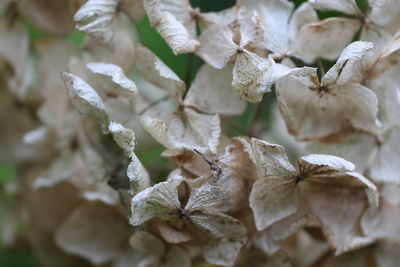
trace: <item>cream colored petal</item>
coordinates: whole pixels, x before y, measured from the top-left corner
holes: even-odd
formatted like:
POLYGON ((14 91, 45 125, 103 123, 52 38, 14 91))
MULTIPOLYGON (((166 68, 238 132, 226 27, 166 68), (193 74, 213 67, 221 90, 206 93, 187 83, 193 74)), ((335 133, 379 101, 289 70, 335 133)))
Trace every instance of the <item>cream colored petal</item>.
POLYGON ((66 72, 65 71, 62 75, 65 85, 68 91, 68 94, 73 104, 78 111, 82 114, 88 116, 93 117, 101 123, 106 123, 108 120, 108 114, 106 113, 104 104, 102 100, 95 90, 88 84, 83 80, 77 76, 66 72))
POLYGON ((365 198, 361 192, 347 190, 341 189, 328 191, 322 189, 322 186, 309 196, 310 203, 313 214, 318 217, 322 224, 324 232, 331 246, 335 247, 335 255, 354 249, 374 241, 369 238, 359 239, 355 233, 356 225, 366 206, 365 198))
POLYGON ((193 151, 194 148, 203 153, 210 152, 215 153, 218 145, 221 130, 220 127, 220 121, 218 115, 212 115, 200 113, 190 108, 185 108, 181 114, 181 118, 179 113, 175 114, 162 114, 163 110, 159 110, 157 113, 147 112, 141 116, 141 122, 145 129, 159 142, 168 148, 178 151, 187 150, 193 151))
POLYGON ((132 212, 130 219, 130 224, 136 226, 142 224, 147 221, 154 217, 166 215, 170 212, 180 208, 180 203, 178 197, 177 186, 181 183, 182 179, 178 177, 165 182, 161 182, 140 192, 133 197, 131 203, 132 212))
POLYGON ((299 167, 300 173, 306 177, 304 181, 311 181, 314 183, 319 183, 327 185, 332 185, 346 187, 363 188, 370 189, 373 191, 377 190, 375 185, 362 175, 352 171, 356 170, 354 164, 342 158, 336 156, 319 154, 313 154, 301 157, 299 160, 299 167))
POLYGON ((368 173, 373 181, 380 183, 391 183, 400 184, 400 174, 399 176, 400 167, 398 163, 400 158, 400 126, 394 127, 385 134, 385 141, 379 145, 374 159, 369 167, 368 173))
POLYGON ((242 51, 244 52, 239 53, 235 61, 233 72, 233 77, 232 84, 233 90, 237 92, 242 100, 252 103, 257 103, 261 101, 265 93, 271 91, 271 87, 274 82, 271 76, 270 70, 274 62, 270 60, 262 58, 255 54, 247 51, 242 51))
POLYGON ((358 8, 355 0, 309 0, 309 3, 315 8, 319 10, 328 11, 336 11, 344 13, 348 15, 362 16, 362 12, 358 8))
POLYGON ((59 246, 69 253, 81 256, 89 260, 95 264, 101 264, 116 258, 123 248, 128 242, 128 237, 132 232, 131 228, 127 222, 124 214, 116 207, 103 204, 99 202, 92 202, 84 205, 73 212, 61 226, 58 230, 56 236, 56 241, 59 246))
POLYGON ((322 138, 341 131, 347 123, 351 123, 354 127, 368 131, 376 130, 377 104, 377 99, 375 94, 370 90, 358 84, 349 84, 345 86, 335 88, 334 90, 326 92, 319 92, 312 87, 307 86, 297 79, 288 76, 277 84, 277 94, 280 110, 286 122, 288 129, 291 134, 295 135, 298 140, 305 140, 322 138))
POLYGON ((317 59, 320 58, 331 60, 338 58, 343 49, 352 41, 356 33, 359 29, 361 25, 359 20, 346 18, 330 18, 320 21, 303 25, 299 30, 294 46, 295 46, 294 50, 296 55, 307 62, 313 62, 317 59))
POLYGON ((307 2, 303 2, 299 7, 295 9, 289 22, 289 26, 290 40, 296 42, 296 37, 299 33, 299 31, 303 25, 315 23, 319 21, 317 13, 315 9, 311 7, 311 5, 307 2))
POLYGON ((305 209, 299 208, 299 210, 295 213, 286 217, 283 219, 276 222, 255 236, 254 243, 268 255, 272 255, 277 252, 281 248, 282 244, 286 240, 291 236, 299 231, 309 221, 309 217, 305 215, 305 209))
POLYGON ((243 191, 245 188, 245 184, 243 179, 230 169, 225 167, 221 167, 221 173, 219 174, 214 173, 208 176, 197 178, 194 182, 196 183, 191 183, 191 191, 189 199, 187 201, 185 208, 190 211, 196 211, 200 210, 203 212, 213 213, 220 212, 228 212, 239 209, 245 200, 246 195, 243 191))
POLYGON ((240 100, 238 94, 232 90, 231 79, 232 81, 232 64, 227 64, 222 70, 218 70, 208 65, 204 65, 198 72, 185 98, 184 103, 188 105, 193 106, 204 112, 231 115, 241 114, 246 107, 246 104, 240 100))
POLYGON ((375 147, 375 139, 373 136, 361 133, 357 131, 353 133, 345 133, 344 136, 340 136, 336 138, 325 140, 310 142, 307 143, 306 152, 308 154, 326 154, 341 157, 355 164, 356 170, 357 172, 362 173, 364 172, 370 163, 371 155, 375 147))
POLYGON ((141 75, 144 79, 153 84, 165 90, 173 97, 178 98, 182 96, 185 89, 185 85, 183 81, 163 62, 152 52, 147 48, 143 46, 137 46, 137 53, 136 64, 141 75))
POLYGON ((127 175, 129 179, 131 184, 131 188, 132 192, 134 195, 139 192, 150 186, 150 177, 146 169, 134 153, 133 153, 131 157, 131 161, 127 169, 127 175))
POLYGON ((203 253, 205 258, 209 263, 226 266, 232 266, 236 260, 242 246, 243 246, 247 239, 246 233, 247 231, 243 224, 239 220, 224 214, 220 214, 204 214, 192 215, 191 218, 192 222, 203 232, 212 239, 203 249, 203 253))
POLYGON ((199 45, 198 41, 194 39, 195 37, 190 35, 188 31, 182 23, 172 14, 163 8, 160 0, 144 0, 144 7, 146 11, 150 21, 151 25, 156 28, 159 33, 164 39, 171 48, 175 55, 190 52, 194 52, 199 45))
POLYGON ((258 172, 261 177, 290 177, 296 174, 296 171, 292 164, 288 160, 285 150, 282 146, 275 144, 271 144, 265 141, 253 138, 251 141, 252 143, 253 155, 258 172))
POLYGON ((129 240, 129 243, 134 250, 139 251, 146 254, 151 254, 155 255, 159 257, 163 257, 165 253, 166 249, 165 245, 160 239, 153 235, 147 232, 142 231, 138 231, 133 234, 129 240))
POLYGON ((160 232, 160 236, 167 242, 171 244, 176 244, 189 241, 192 237, 190 233, 189 232, 182 229, 178 229, 172 226, 169 223, 161 221, 157 221, 157 228, 160 232))
POLYGON ((199 38, 201 45, 197 53, 204 61, 215 68, 220 69, 224 67, 228 63, 232 56, 237 53, 238 45, 233 42, 233 34, 231 30, 228 26, 220 26, 216 26, 210 27, 203 31, 199 38))
POLYGON ((400 242, 400 225, 397 223, 400 218, 400 210, 398 206, 394 206, 389 204, 382 201, 382 202, 378 208, 374 207, 367 209, 362 218, 361 222, 361 226, 363 231, 365 235, 370 237, 389 240, 396 242, 400 242))
POLYGON ((342 52, 339 58, 336 63, 322 78, 321 83, 324 86, 329 86, 336 85, 338 86, 346 84, 350 79, 353 73, 353 69, 354 63, 362 59, 368 52, 372 50, 373 44, 369 42, 355 41, 348 45, 342 52))
POLYGON ((264 230, 272 224, 293 214, 298 210, 299 206, 300 194, 299 189, 295 186, 297 185, 294 179, 290 177, 280 176, 282 177, 268 177, 259 179, 254 183, 253 188, 249 196, 250 206, 253 212, 256 226, 258 230, 264 230))
POLYGON ((74 16, 74 20, 77 24, 76 27, 77 29, 86 33, 97 41, 106 44, 110 43, 114 36, 113 21, 117 7, 118 1, 116 0, 89 0, 78 10, 74 16))
POLYGON ((118 66, 113 64, 96 62, 87 64, 87 67, 94 73, 95 73, 110 77, 114 83, 120 87, 115 87, 121 95, 122 95, 133 101, 138 93, 137 87, 133 81, 126 77, 123 70, 118 66))
POLYGON ((78 176, 78 168, 76 168, 78 158, 77 160, 76 154, 69 153, 65 153, 59 157, 53 159, 48 169, 38 177, 36 179, 32 185, 33 189, 38 189, 42 188, 51 187, 59 183, 71 180, 76 176, 78 176))
POLYGON ((290 51, 289 20, 291 15, 294 8, 294 4, 286 0, 243 0, 239 2, 248 7, 256 10, 261 18, 265 33, 265 38, 263 44, 265 48, 277 54, 285 55, 290 51))

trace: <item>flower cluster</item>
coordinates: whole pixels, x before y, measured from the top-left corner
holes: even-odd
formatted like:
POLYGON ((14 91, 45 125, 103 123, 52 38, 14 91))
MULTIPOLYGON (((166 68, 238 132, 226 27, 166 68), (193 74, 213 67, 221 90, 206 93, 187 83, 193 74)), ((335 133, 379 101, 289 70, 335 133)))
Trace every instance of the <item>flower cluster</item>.
POLYGON ((358 6, 355 0, 307 0, 298 6, 287 0, 238 0, 234 6, 218 12, 206 12, 191 6, 189 0, 28 0, 5 0, 0 5, 0 40, 1 148, 0 159, 17 164, 17 180, 2 184, 1 190, 17 199, 14 203, 0 202, 0 242, 10 245, 19 235, 30 244, 43 266, 195 266, 360 266, 395 267, 400 260, 400 91, 400 4, 395 0, 369 0, 358 6), (189 64, 187 78, 183 80, 150 49, 144 45, 136 25, 145 16, 175 54, 189 54, 188 58, 199 57, 204 63, 191 81, 189 64), (164 148, 157 156, 169 161, 155 172, 143 158, 154 146, 164 148), (232 134, 233 120, 253 110, 251 125, 239 135, 232 134), (65 36, 75 28, 85 35, 81 46, 73 45, 65 36), (31 42, 26 24, 39 29, 47 36, 31 42), (269 130, 260 127, 262 118, 271 116, 269 130))

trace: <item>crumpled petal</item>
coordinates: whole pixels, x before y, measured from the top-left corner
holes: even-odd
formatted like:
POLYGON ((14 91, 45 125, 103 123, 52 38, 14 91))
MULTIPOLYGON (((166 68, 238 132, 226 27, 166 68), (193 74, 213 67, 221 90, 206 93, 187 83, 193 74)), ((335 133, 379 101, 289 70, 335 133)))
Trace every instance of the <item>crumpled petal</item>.
POLYGON ((102 100, 95 90, 88 84, 78 76, 65 72, 61 75, 63 79, 72 103, 79 112, 84 115, 89 116, 96 118, 99 122, 108 123, 108 115, 106 112, 104 104, 102 100))
POLYGON ((90 63, 86 65, 92 72, 110 77, 114 83, 120 86, 115 88, 120 91, 121 95, 125 96, 132 101, 134 101, 138 92, 137 88, 134 82, 125 76, 124 71, 119 66, 112 64, 106 63, 96 62, 94 63, 90 63))
POLYGON ((112 23, 113 18, 114 18, 118 2, 118 0, 89 0, 78 10, 74 16, 74 21, 77 22, 76 28, 81 31, 85 32, 97 41, 104 44, 109 44, 114 36, 114 31, 112 23))
POLYGON ((177 99, 181 97, 185 89, 185 83, 163 62, 151 51, 147 48, 143 46, 137 46, 137 53, 136 64, 141 75, 145 80, 151 83, 156 86, 165 90, 173 97, 177 99))
POLYGON ((156 28, 159 33, 164 39, 171 48, 175 55, 190 52, 194 52, 199 45, 199 42, 192 37, 183 24, 172 14, 166 10, 164 10, 163 5, 160 0, 144 0, 144 7, 146 11, 150 21, 151 25, 156 28))
POLYGON ((271 82, 270 76, 269 69, 272 68, 273 61, 259 57, 259 56, 251 52, 245 51, 239 53, 235 61, 233 72, 233 77, 232 84, 233 90, 237 92, 240 95, 241 99, 252 103, 256 103, 261 101, 263 96, 266 92, 269 92, 273 82, 271 82))
POLYGON ((291 15, 294 7, 294 4, 286 0, 266 0, 262 1, 256 0, 244 0, 239 2, 250 8, 256 9, 262 21, 264 27, 265 35, 263 46, 267 49, 279 55, 286 55, 290 50, 289 21, 291 15))
POLYGON ((206 214, 192 215, 191 219, 195 225, 203 231, 207 235, 212 238, 212 241, 207 244, 203 250, 204 256, 208 263, 226 266, 231 266, 234 264, 242 246, 243 246, 247 239, 246 233, 247 231, 243 224, 238 220, 230 216, 216 213, 217 214, 206 214))
POLYGON ((369 42, 357 41, 348 45, 342 52, 339 58, 336 63, 324 76, 321 81, 322 86, 343 85, 347 83, 351 77, 353 70, 353 66, 355 62, 362 59, 368 52, 372 50, 373 44, 369 42))
POLYGON ((362 16, 363 14, 362 13, 357 6, 355 0, 309 0, 309 3, 315 8, 319 10, 334 11, 338 11, 344 13, 348 15, 362 16))
POLYGON ((129 223, 135 226, 140 225, 154 217, 159 216, 168 215, 168 213, 176 209, 180 209, 180 203, 178 197, 177 187, 182 181, 182 179, 178 177, 165 182, 161 182, 140 192, 133 197, 131 203, 132 212, 129 223))

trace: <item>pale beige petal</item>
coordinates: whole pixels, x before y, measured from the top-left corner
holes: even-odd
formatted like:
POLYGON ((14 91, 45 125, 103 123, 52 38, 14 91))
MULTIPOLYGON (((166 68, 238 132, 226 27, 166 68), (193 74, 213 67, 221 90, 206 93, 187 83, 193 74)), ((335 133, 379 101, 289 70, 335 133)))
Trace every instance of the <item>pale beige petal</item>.
POLYGON ((334 255, 338 255, 345 252, 373 242, 373 239, 369 238, 360 238, 355 234, 356 225, 366 206, 365 197, 362 192, 358 191, 342 189, 332 190, 324 190, 321 188, 315 188, 315 192, 310 195, 309 196, 310 205, 314 215, 318 217, 322 223, 324 232, 327 237, 328 241, 336 250, 334 255))
POLYGON ((193 151, 194 148, 203 153, 210 152, 215 153, 218 145, 221 130, 220 127, 220 121, 218 115, 212 115, 200 113, 190 108, 185 108, 181 114, 169 114, 161 109, 154 113, 155 109, 147 112, 140 117, 143 126, 156 140, 168 148, 176 151, 189 150, 193 151))
POLYGON ((344 13, 349 15, 362 16, 362 12, 358 8, 355 0, 309 0, 309 3, 315 8, 320 10, 329 11, 336 11, 344 13))
POLYGON ((131 228, 127 222, 125 215, 116 207, 103 204, 100 202, 92 202, 82 206, 71 214, 58 230, 56 236, 56 241, 58 245, 66 251, 73 254, 81 256, 89 260, 95 264, 101 264, 116 258, 121 251, 124 245, 128 243, 129 236, 132 232, 131 228))
POLYGON ((286 217, 283 219, 276 222, 258 234, 256 234, 253 241, 262 250, 269 255, 273 255, 275 253, 280 249, 283 242, 288 238, 299 231, 309 221, 309 217, 305 213, 305 209, 299 208, 299 210, 295 213, 286 217))
POLYGON ((336 85, 338 86, 346 84, 350 79, 353 73, 353 67, 355 63, 363 58, 368 52, 372 50, 373 44, 369 42, 355 41, 348 45, 342 52, 339 58, 336 63, 322 78, 321 83, 324 86, 331 86, 336 85))
POLYGON ((343 49, 352 41, 361 24, 359 20, 346 18, 330 18, 320 21, 303 25, 300 29, 294 45, 295 46, 294 50, 296 55, 307 62, 314 62, 316 59, 321 58, 331 60, 338 58, 343 49))
POLYGON ((180 208, 180 203, 178 197, 177 186, 183 181, 179 177, 165 182, 161 182, 140 192, 133 197, 131 203, 132 211, 130 219, 130 223, 135 226, 142 224, 147 221, 154 217, 166 215, 170 212, 180 208))
POLYGON ((239 253, 241 248, 247 240, 246 233, 247 231, 243 224, 238 220, 225 214, 199 214, 197 215, 192 215, 191 219, 195 225, 197 227, 212 239, 203 249, 203 253, 205 258, 209 263, 226 266, 232 266, 234 263, 239 253))
POLYGON ((95 90, 88 84, 83 80, 77 76, 66 72, 65 71, 62 75, 65 85, 68 91, 68 94, 72 102, 75 107, 81 114, 92 117, 96 119, 101 123, 106 123, 108 120, 108 115, 106 112, 104 104, 102 100, 95 90))
POLYGON ((221 71, 205 64, 198 72, 185 98, 184 103, 188 105, 193 106, 204 112, 231 115, 241 114, 246 107, 246 104, 240 100, 238 94, 232 90, 231 79, 232 81, 232 64, 227 64, 221 71))
POLYGON ((391 183, 400 184, 400 165, 398 164, 400 157, 400 126, 394 127, 385 134, 385 141, 379 145, 374 159, 371 164, 369 168, 368 173, 375 182, 382 183, 391 183))
POLYGON ((239 2, 246 6, 256 10, 260 16, 263 26, 264 26, 265 36, 263 44, 265 48, 279 55, 286 55, 290 50, 289 21, 291 15, 294 8, 294 4, 286 0, 243 0, 239 2))
POLYGON ((233 42, 233 34, 231 30, 228 26, 214 26, 208 28, 199 36, 199 40, 202 44, 197 53, 204 61, 215 68, 220 69, 224 67, 228 63, 232 56, 237 53, 238 45, 233 42))
POLYGON ((369 89, 357 84, 350 84, 336 88, 330 92, 320 92, 316 89, 308 86, 293 77, 287 77, 278 83, 277 88, 277 95, 281 112, 286 122, 288 129, 291 134, 295 135, 298 140, 305 140, 322 138, 334 133, 341 131, 344 125, 349 122, 357 128, 369 131, 376 129, 376 121, 378 109, 376 95, 369 89))
POLYGON ((172 226, 169 223, 161 221, 157 221, 157 228, 160 233, 160 235, 163 239, 169 243, 174 244, 176 244, 189 241, 192 237, 190 233, 191 232, 186 231, 183 229, 178 229, 172 226))
POLYGON ((97 41, 106 44, 110 43, 114 36, 113 21, 117 7, 118 1, 116 0, 89 0, 78 10, 74 16, 74 20, 77 24, 76 27, 77 29, 86 33, 97 41))
POLYGON ((131 157, 131 161, 128 166, 127 171, 127 175, 130 181, 131 185, 130 185, 132 192, 133 196, 134 195, 139 192, 150 186, 150 177, 146 169, 134 153, 132 153, 131 157))
POLYGON ((387 204, 383 200, 378 208, 374 207, 367 209, 362 218, 361 222, 361 226, 363 231, 365 235, 370 237, 389 240, 396 242, 400 242, 400 225, 397 223, 400 218, 400 210, 398 206, 394 206, 388 203, 387 204))
POLYGON ((141 231, 136 231, 131 237, 129 240, 129 243, 134 250, 142 252, 142 253, 151 254, 155 255, 159 257, 163 257, 165 253, 166 249, 165 245, 160 239, 153 235, 147 232, 141 231))
POLYGON ((159 33, 164 39, 171 48, 175 55, 190 52, 194 52, 199 45, 198 41, 194 39, 196 37, 190 35, 190 34, 183 24, 174 15, 163 8, 160 0, 144 0, 144 7, 148 15, 151 25, 156 28, 159 33))
POLYGON ((306 153, 311 154, 327 154, 336 156, 341 157, 354 163, 357 171, 363 173, 366 169, 370 163, 370 157, 375 147, 376 141, 374 137, 370 135, 361 133, 356 131, 352 133, 344 133, 344 136, 340 136, 325 140, 311 142, 307 142, 306 153))
POLYGON ((253 212, 256 226, 258 230, 263 230, 274 223, 295 213, 299 209, 300 193, 293 178, 282 176, 283 177, 273 177, 261 178, 254 183, 253 188, 249 196, 250 206, 253 212))
POLYGON ((132 101, 135 100, 136 96, 138 92, 137 88, 134 82, 125 76, 124 71, 118 66, 113 64, 96 62, 87 64, 87 67, 94 73, 95 73, 110 77, 114 83, 119 86, 114 88, 116 88, 120 94, 126 97, 132 101))
POLYGON ((237 92, 242 100, 252 103, 257 103, 261 101, 265 93, 271 91, 271 87, 274 81, 271 77, 270 69, 274 63, 271 59, 266 59, 262 58, 255 54, 251 52, 245 50, 239 53, 235 61, 233 72, 233 77, 232 84, 233 90, 237 92))
POLYGON ((254 157, 258 172, 261 177, 290 177, 296 174, 296 171, 292 164, 288 160, 285 150, 282 146, 275 144, 271 144, 265 141, 254 138, 251 140, 254 157))
POLYGON ((147 48, 143 46, 137 46, 137 54, 136 63, 139 71, 142 77, 149 82, 165 90, 173 97, 178 98, 182 96, 185 89, 185 85, 183 81, 163 62, 152 52, 147 48))

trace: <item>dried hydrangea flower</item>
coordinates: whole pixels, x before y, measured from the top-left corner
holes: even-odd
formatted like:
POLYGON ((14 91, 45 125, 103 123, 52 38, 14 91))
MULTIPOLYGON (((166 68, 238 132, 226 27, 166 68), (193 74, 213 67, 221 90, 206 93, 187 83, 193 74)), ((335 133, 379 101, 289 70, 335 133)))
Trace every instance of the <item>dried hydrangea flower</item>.
POLYGON ((316 154, 300 157, 298 170, 289 162, 283 147, 271 144, 261 140, 251 139, 257 168, 259 173, 260 179, 255 182, 250 197, 250 206, 253 211, 256 225, 259 230, 265 229, 277 222, 282 221, 292 215, 296 217, 289 225, 296 223, 308 213, 317 217, 329 234, 329 239, 335 247, 338 253, 352 246, 353 237, 351 233, 358 218, 368 204, 377 205, 377 194, 375 185, 359 173, 354 172, 354 164, 335 156, 316 154), (338 206, 337 201, 343 202, 338 206), (332 202, 333 198, 337 200, 332 202))
POLYGON ((304 73, 289 76, 281 81, 277 84, 277 94, 279 103, 279 107, 286 122, 288 129, 291 134, 295 135, 298 140, 305 140, 322 138, 340 131, 347 122, 355 127, 367 131, 376 131, 377 126, 376 122, 378 109, 376 95, 369 89, 359 84, 352 82, 353 66, 356 61, 361 59, 368 51, 372 49, 372 44, 365 42, 354 42, 344 50, 334 66, 325 74, 320 83, 315 69, 307 67, 303 67, 304 73))

